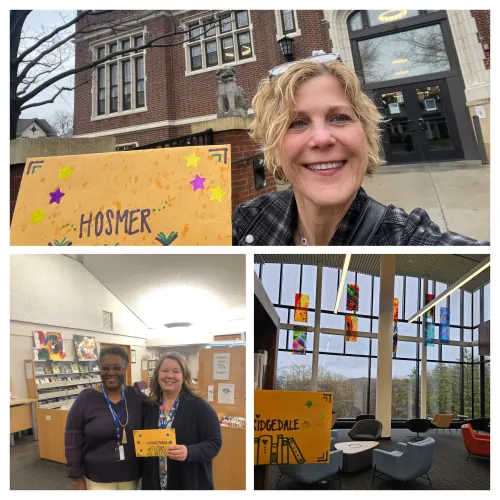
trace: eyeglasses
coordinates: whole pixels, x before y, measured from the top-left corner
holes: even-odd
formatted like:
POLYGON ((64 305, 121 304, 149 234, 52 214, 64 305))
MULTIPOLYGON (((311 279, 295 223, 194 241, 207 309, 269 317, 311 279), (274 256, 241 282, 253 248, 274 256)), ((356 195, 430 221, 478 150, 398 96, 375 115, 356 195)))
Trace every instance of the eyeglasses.
POLYGON ((339 53, 332 53, 330 54, 323 54, 317 55, 297 61, 288 62, 278 66, 274 68, 269 71, 269 77, 275 77, 280 76, 288 70, 292 66, 298 62, 306 61, 317 62, 321 64, 325 64, 332 61, 337 61, 342 62, 341 58, 339 53))
POLYGON ((116 373, 122 371, 125 367, 125 365, 102 365, 101 367, 101 371, 103 372, 107 372, 112 371, 116 373))

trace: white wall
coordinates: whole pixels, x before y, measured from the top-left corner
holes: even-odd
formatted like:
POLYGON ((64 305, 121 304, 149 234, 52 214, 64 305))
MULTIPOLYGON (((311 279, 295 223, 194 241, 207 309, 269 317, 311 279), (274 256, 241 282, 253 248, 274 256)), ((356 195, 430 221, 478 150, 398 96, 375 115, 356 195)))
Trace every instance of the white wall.
POLYGON ((112 343, 127 345, 136 350, 136 363, 132 365, 132 383, 141 379, 141 365, 140 360, 147 357, 146 343, 147 327, 132 313, 88 271, 79 262, 62 255, 12 255, 11 260, 11 299, 10 372, 13 383, 13 396, 26 397, 27 391, 23 360, 33 358, 34 343, 32 333, 34 329, 56 331, 62 334, 68 359, 74 359, 75 354, 72 335, 96 336, 97 342, 112 343), (108 332, 103 329, 102 310, 113 312, 113 332, 108 332))
POLYGON ((180 346, 174 346, 156 347, 147 349, 156 356, 159 357, 164 353, 173 351, 182 354, 187 353, 187 357, 188 365, 191 371, 192 376, 193 380, 198 378, 198 356, 200 348, 200 345, 180 346))

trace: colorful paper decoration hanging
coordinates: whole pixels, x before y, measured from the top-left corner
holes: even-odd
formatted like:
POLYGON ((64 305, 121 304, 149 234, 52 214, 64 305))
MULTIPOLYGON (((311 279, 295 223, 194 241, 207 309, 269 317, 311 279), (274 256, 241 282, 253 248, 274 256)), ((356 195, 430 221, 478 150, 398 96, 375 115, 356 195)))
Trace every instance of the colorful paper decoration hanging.
POLYGON ((450 316, 450 308, 440 308, 440 320, 439 335, 439 339, 442 344, 449 344, 450 316))
POLYGON ((358 338, 357 331, 358 333, 358 317, 355 315, 345 315, 345 340, 351 342, 357 342, 358 338))
POLYGON ((306 354, 307 342, 307 332, 302 330, 295 326, 293 333, 293 337, 292 352, 293 354, 304 355, 306 354))
POLYGON ((399 300, 398 298, 394 298, 393 315, 393 352, 397 352, 398 346, 398 320, 399 304, 399 300))
MULTIPOLYGON (((434 308, 430 308, 424 315, 425 319, 425 346, 429 346, 433 345, 435 327, 434 324, 434 308)), ((425 294, 425 304, 427 304, 435 298, 433 294, 425 294)))
POLYGON ((346 303, 346 307, 347 311, 351 311, 355 312, 358 311, 359 301, 359 285, 352 284, 348 284, 347 287, 346 303))
POLYGON ((295 293, 295 305, 294 320, 297 322, 302 322, 306 323, 308 320, 308 313, 309 297, 307 294, 303 294, 295 293))

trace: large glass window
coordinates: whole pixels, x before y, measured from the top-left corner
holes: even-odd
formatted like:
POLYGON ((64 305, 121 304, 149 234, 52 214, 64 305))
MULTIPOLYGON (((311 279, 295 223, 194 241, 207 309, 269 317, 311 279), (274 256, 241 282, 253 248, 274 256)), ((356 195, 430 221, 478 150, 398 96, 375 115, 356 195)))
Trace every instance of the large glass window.
MULTIPOLYGON (((115 56, 96 68, 96 94, 94 108, 94 115, 99 116, 105 116, 110 113, 129 112, 145 106, 145 94, 144 59, 143 50, 136 51, 115 56)), ((103 45, 93 48, 95 59, 101 59, 107 55, 143 44, 143 35, 129 35, 103 45)))
POLYGON ((416 361, 399 360, 395 359, 393 363, 392 388, 392 418, 405 420, 417 417, 416 399, 417 381, 416 361))
POLYGON ((221 14, 217 22, 205 17, 190 22, 186 26, 186 44, 188 52, 188 71, 197 71, 219 66, 225 64, 233 63, 253 57, 253 51, 251 37, 252 28, 249 10, 221 14))
POLYGON ((449 414, 452 413, 456 415, 460 414, 460 399, 461 395, 460 380, 460 373, 461 371, 460 364, 454 364, 427 362, 427 410, 429 417, 439 413, 449 414))
POLYGON ((441 72, 451 70, 440 25, 436 25, 427 26, 402 32, 385 35, 375 38, 364 40, 358 42, 365 83, 372 83, 441 72))

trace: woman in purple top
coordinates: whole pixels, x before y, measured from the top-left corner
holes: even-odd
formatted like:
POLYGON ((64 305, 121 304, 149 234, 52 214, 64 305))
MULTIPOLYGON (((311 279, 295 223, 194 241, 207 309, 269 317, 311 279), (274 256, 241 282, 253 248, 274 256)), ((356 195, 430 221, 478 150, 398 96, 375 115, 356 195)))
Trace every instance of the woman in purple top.
POLYGON ((141 408, 146 396, 132 387, 125 387, 125 375, 128 362, 128 356, 125 350, 119 347, 110 347, 101 350, 99 358, 101 373, 102 385, 83 390, 76 399, 69 412, 65 434, 65 450, 68 476, 73 479, 74 488, 79 490, 92 489, 118 490, 123 489, 136 489, 141 475, 139 461, 135 454, 133 435, 133 430, 142 429, 141 408))

